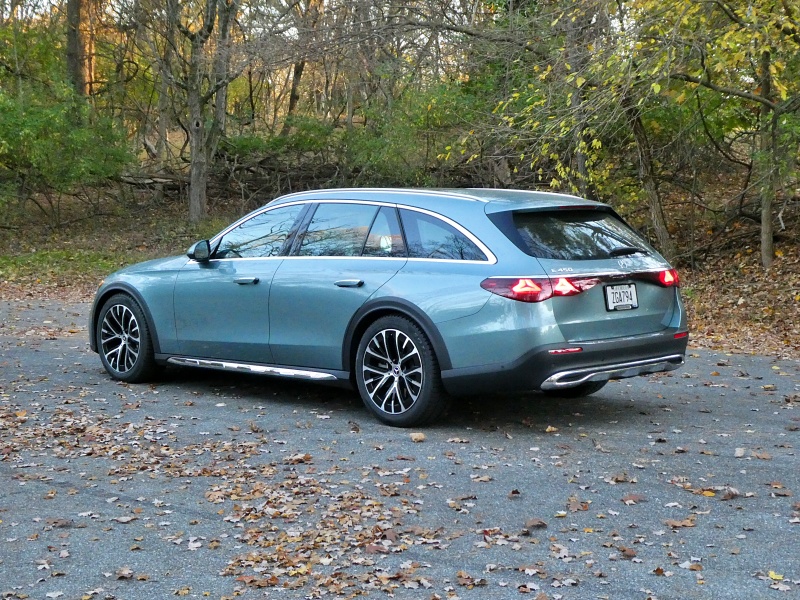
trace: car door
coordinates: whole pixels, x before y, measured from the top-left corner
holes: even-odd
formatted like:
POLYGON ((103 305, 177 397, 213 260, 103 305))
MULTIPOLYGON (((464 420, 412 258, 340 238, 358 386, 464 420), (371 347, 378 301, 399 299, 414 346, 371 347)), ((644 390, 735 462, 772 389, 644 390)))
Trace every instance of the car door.
POLYGON ((203 262, 190 260, 178 275, 174 293, 174 309, 179 352, 185 356, 212 358, 246 362, 273 363, 269 347, 269 296, 272 279, 290 245, 295 226, 307 204, 294 204, 261 211, 236 224, 212 241, 212 246, 216 248, 210 260, 203 262))
POLYGON ((342 346, 347 326, 355 312, 406 263, 406 252, 395 207, 361 202, 331 202, 318 205, 303 235, 296 240, 292 254, 281 263, 274 277, 270 297, 270 345, 275 364, 337 370, 342 369, 342 346))

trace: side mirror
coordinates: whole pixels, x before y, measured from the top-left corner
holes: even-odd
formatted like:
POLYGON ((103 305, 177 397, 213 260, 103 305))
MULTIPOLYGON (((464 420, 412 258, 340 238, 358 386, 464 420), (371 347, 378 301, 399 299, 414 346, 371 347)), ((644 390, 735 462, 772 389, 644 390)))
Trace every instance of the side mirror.
POLYGON ((210 258, 211 254, 209 240, 203 240, 197 242, 190 247, 187 252, 188 257, 199 262, 207 262, 210 258))

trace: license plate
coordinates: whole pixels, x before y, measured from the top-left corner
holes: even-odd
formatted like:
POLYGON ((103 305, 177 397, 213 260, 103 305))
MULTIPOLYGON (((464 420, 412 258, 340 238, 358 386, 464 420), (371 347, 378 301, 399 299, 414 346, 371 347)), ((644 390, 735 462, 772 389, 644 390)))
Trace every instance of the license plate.
POLYGON ((628 310, 638 308, 638 299, 635 284, 618 285, 608 286, 605 289, 607 310, 611 311, 628 310))

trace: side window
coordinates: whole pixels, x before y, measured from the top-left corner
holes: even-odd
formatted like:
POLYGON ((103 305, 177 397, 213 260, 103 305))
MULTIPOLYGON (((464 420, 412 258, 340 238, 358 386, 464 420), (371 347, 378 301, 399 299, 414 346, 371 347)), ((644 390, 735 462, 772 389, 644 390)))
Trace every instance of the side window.
POLYGON ((449 224, 435 217, 420 212, 402 209, 400 214, 408 245, 408 256, 414 258, 423 258, 484 261, 488 258, 469 238, 449 224))
POLYGON ((392 207, 383 207, 377 214, 367 237, 363 253, 364 256, 379 257, 406 257, 406 251, 396 209, 392 207))
POLYGON ((286 242, 298 217, 304 208, 304 205, 292 205, 262 212, 252 217, 224 235, 220 241, 214 254, 214 258, 241 258, 278 256, 282 254, 286 242))
POLYGON ((360 256, 371 224, 378 209, 375 205, 340 203, 322 203, 317 208, 308 226, 298 252, 299 256, 360 256))

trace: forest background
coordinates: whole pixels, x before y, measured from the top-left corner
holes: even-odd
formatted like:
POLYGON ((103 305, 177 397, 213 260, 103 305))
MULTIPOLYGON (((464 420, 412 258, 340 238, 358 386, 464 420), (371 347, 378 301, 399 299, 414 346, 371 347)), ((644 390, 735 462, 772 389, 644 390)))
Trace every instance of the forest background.
POLYGON ((800 6, 789 0, 257 0, 0 0, 0 299, 64 297, 87 300, 99 278, 120 265, 173 253, 282 193, 320 187, 371 186, 492 187, 562 191, 609 203, 681 269, 696 345, 800 357, 800 6))

